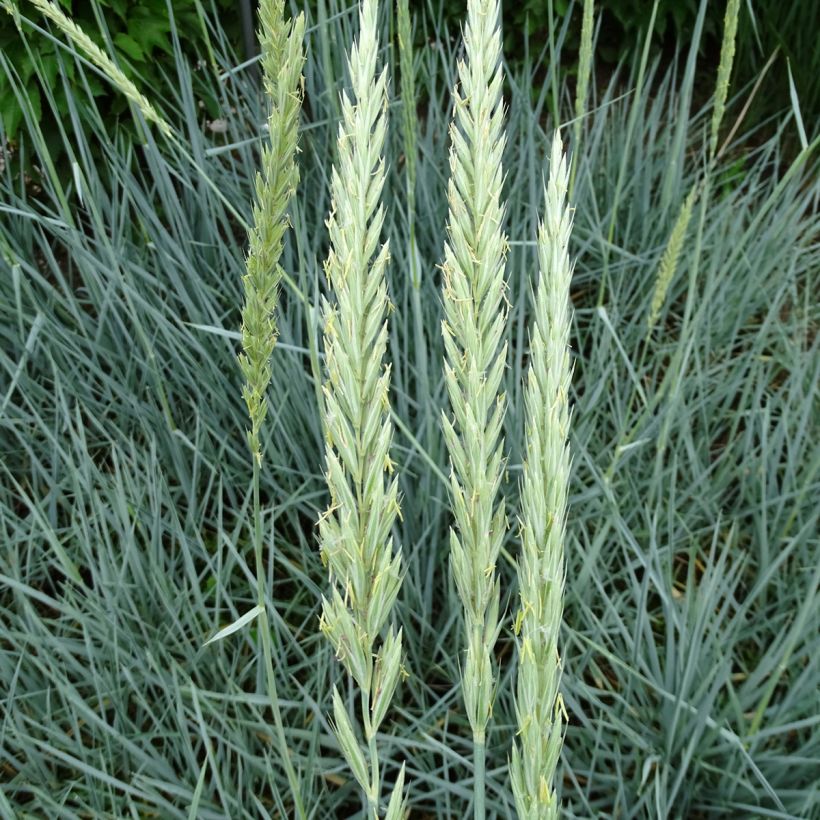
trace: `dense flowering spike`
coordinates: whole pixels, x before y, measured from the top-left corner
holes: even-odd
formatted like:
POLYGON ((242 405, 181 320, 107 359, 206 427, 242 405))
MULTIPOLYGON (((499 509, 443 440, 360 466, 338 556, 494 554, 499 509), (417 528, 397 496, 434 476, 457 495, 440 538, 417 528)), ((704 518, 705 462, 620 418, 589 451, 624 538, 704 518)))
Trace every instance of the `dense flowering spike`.
MULTIPOLYGON (((71 41, 75 46, 84 51, 90 60, 129 101, 139 110, 146 121, 153 123, 166 138, 170 138, 172 134, 171 127, 151 103, 99 45, 91 39, 81 27, 63 11, 58 3, 47 0, 29 0, 29 2, 58 27, 71 41)), ((15 4, 9 0, 4 0, 3 7, 16 18, 19 12, 15 4)))
POLYGON ((483 816, 483 762, 486 726, 491 716, 494 682, 491 654, 498 632, 499 588, 495 567, 506 530, 505 506, 498 499, 504 460, 501 433, 506 399, 499 393, 506 359, 505 329, 507 312, 504 275, 507 241, 502 226, 504 211, 501 196, 503 179, 502 160, 505 144, 498 0, 470 0, 464 38, 465 60, 459 62, 450 148, 449 212, 443 266, 445 377, 453 416, 442 415, 443 430, 451 460, 451 496, 456 527, 451 532, 451 560, 455 583, 464 608, 467 650, 462 676, 465 705, 474 738, 476 761, 476 817, 483 816))
POLYGON ((253 225, 249 234, 249 249, 243 281, 245 302, 242 313, 242 348, 240 366, 245 379, 243 391, 251 422, 248 438, 251 450, 257 461, 261 461, 260 431, 267 412, 266 392, 271 378, 270 359, 276 340, 275 311, 282 272, 279 263, 288 222, 287 209, 298 184, 299 174, 296 158, 299 118, 302 100, 302 83, 304 19, 301 15, 288 26, 283 23, 284 0, 269 0, 260 4, 260 37, 264 88, 271 107, 267 121, 269 138, 262 150, 262 167, 256 178, 256 200, 253 211, 253 225))
MULTIPOLYGON (((393 432, 388 398, 390 369, 385 365, 388 299, 385 271, 389 256, 388 244, 379 245, 384 213, 380 202, 385 176, 382 154, 386 131, 387 71, 377 74, 377 0, 363 0, 360 9, 360 31, 348 57, 352 96, 342 94, 342 118, 338 138, 338 158, 331 175, 332 205, 329 221, 330 251, 324 268, 333 295, 324 304, 324 334, 326 378, 323 386, 327 476, 331 502, 319 523, 322 557, 330 572, 332 592, 323 602, 322 629, 333 645, 337 656, 359 687, 362 698, 362 730, 370 751, 366 762, 351 721, 338 694, 334 708, 337 736, 346 759, 367 798, 370 815, 378 818, 381 788, 375 737, 401 673, 401 634, 391 626, 375 651, 401 584, 401 556, 394 548, 390 532, 399 509, 397 480, 392 474, 390 449, 393 432)), ((399 817, 402 807, 403 774, 390 801, 387 817, 399 817)))
POLYGON ((521 496, 521 552, 518 567, 521 606, 516 621, 519 644, 516 706, 519 738, 512 751, 512 781, 517 810, 521 820, 548 820, 559 815, 553 779, 562 744, 562 705, 559 694, 560 668, 558 641, 562 617, 564 578, 564 538, 570 464, 568 440, 570 416, 568 400, 571 378, 569 347, 571 311, 569 296, 572 269, 568 249, 572 217, 565 201, 569 177, 560 137, 557 131, 553 140, 544 214, 537 241, 540 275, 535 298, 535 319, 531 334, 530 360, 525 395, 526 417, 526 439, 521 496))

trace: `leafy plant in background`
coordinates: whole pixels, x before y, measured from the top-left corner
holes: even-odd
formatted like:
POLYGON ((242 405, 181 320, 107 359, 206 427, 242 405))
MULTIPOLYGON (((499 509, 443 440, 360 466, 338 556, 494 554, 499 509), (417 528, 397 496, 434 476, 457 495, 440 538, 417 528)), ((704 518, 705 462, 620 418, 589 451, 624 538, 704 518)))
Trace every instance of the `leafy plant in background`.
MULTIPOLYGON (((191 65, 211 66, 214 52, 205 10, 213 14, 221 11, 228 43, 238 40, 238 25, 231 0, 163 0, 59 0, 59 7, 102 49, 113 54, 113 59, 126 76, 144 88, 160 87, 171 79, 164 68, 175 60, 173 31, 179 35, 179 46, 191 65)), ((75 63, 55 39, 49 37, 47 28, 40 33, 31 23, 12 14, 2 14, 0 18, 0 50, 11 71, 0 71, 0 125, 7 141, 16 144, 23 135, 21 94, 39 120, 53 160, 65 177, 69 170, 62 166, 63 152, 56 120, 69 116, 69 98, 77 78, 75 63), (19 20, 25 36, 21 37, 17 25, 19 20)), ((130 117, 121 117, 127 110, 127 101, 93 72, 82 77, 87 91, 112 129, 123 128, 129 135, 134 133, 130 117)), ((207 114, 216 118, 215 98, 201 85, 199 97, 207 114)), ((31 7, 27 0, 8 0, 2 5, 25 13, 31 7)), ((27 172, 31 173, 30 152, 20 153, 27 172)))

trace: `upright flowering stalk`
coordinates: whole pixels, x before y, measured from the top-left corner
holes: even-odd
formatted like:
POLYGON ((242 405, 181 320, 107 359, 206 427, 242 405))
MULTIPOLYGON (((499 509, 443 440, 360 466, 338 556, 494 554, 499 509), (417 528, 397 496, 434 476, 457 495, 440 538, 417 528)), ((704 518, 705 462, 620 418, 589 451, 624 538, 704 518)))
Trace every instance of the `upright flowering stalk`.
MULTIPOLYGON (((701 196, 708 200, 711 176, 718 158, 718 140, 725 109, 735 52, 740 0, 728 0, 724 20, 724 27, 710 129, 708 164, 704 178, 694 183, 682 204, 659 264, 648 315, 646 339, 650 339, 666 302, 668 291, 674 278, 695 205, 701 196)), ((690 314, 692 300, 687 300, 685 317, 690 314)))
POLYGON ((558 132, 553 139, 544 216, 537 239, 540 274, 535 300, 535 318, 531 336, 530 360, 525 397, 526 419, 526 444, 521 493, 521 530, 522 548, 519 562, 520 608, 516 621, 516 632, 520 635, 516 706, 519 737, 512 754, 512 784, 518 815, 523 820, 549 820, 560 815, 552 781, 562 745, 562 703, 559 692, 560 668, 558 641, 562 616, 564 577, 564 539, 570 464, 568 437, 570 417, 568 398, 571 379, 569 344, 571 313, 569 293, 572 270, 568 249, 572 217, 565 201, 568 183, 568 169, 558 132))
MULTIPOLYGON (((335 729, 342 752, 365 795, 369 817, 379 818, 381 789, 377 736, 401 673, 401 635, 391 624, 380 641, 401 583, 401 556, 393 547, 391 530, 399 508, 389 451, 393 432, 388 401, 390 370, 384 363, 388 334, 386 316, 388 305, 385 271, 389 256, 388 244, 379 245, 384 213, 380 200, 384 179, 383 146, 386 132, 387 76, 385 69, 376 77, 377 48, 377 0, 362 0, 358 41, 353 45, 348 60, 353 96, 343 95, 337 162, 332 171, 332 206, 329 220, 330 252, 324 268, 333 294, 324 304, 324 341, 327 373, 323 388, 327 478, 331 501, 319 524, 322 557, 330 572, 332 591, 324 601, 321 627, 359 690, 362 733, 368 749, 364 755, 344 702, 337 689, 333 690, 335 729)), ((391 819, 401 817, 404 770, 402 766, 385 815, 391 819)))
POLYGON ((269 140, 262 148, 262 165, 256 179, 256 200, 253 211, 253 225, 249 233, 249 249, 243 281, 245 300, 242 312, 242 352, 239 362, 245 381, 243 392, 251 424, 247 434, 253 463, 254 548, 257 589, 257 612, 265 663, 267 687, 282 759, 291 788, 296 816, 303 819, 306 815, 281 718, 273 668, 270 628, 265 604, 262 521, 259 489, 262 452, 260 433, 267 411, 267 392, 271 377, 270 359, 276 342, 275 312, 278 288, 282 273, 279 263, 288 222, 287 209, 298 184, 299 174, 295 159, 302 97, 304 19, 302 14, 287 25, 284 19, 284 0, 262 0, 260 7, 260 38, 264 87, 270 107, 267 123, 269 140))
POLYGON ((451 492, 455 526, 450 535, 452 571, 464 611, 467 647, 462 676, 463 697, 474 740, 474 817, 484 817, 485 733, 492 709, 494 681, 491 653, 498 634, 499 588, 495 567, 506 529, 505 507, 498 500, 503 468, 503 443, 501 431, 505 410, 505 396, 498 394, 507 356, 503 341, 507 315, 504 272, 507 243, 502 227, 502 157, 505 144, 498 0, 470 0, 464 38, 466 58, 459 62, 454 121, 451 126, 449 211, 443 269, 445 376, 453 416, 442 415, 443 430, 451 461, 451 492))

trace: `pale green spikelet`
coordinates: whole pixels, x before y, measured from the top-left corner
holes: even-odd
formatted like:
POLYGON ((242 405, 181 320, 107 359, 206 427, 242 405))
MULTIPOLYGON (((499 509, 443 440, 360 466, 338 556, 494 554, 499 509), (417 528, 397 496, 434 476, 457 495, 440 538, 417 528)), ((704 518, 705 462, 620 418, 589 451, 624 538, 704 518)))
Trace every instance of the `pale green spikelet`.
POLYGON ((268 138, 263 146, 261 171, 256 176, 256 200, 253 211, 253 225, 249 233, 249 248, 243 280, 245 302, 242 313, 242 353, 239 360, 245 383, 242 396, 247 404, 251 425, 248 435, 249 446, 257 461, 261 461, 260 431, 267 412, 266 394, 271 378, 270 360, 276 341, 275 313, 282 271, 279 265, 285 231, 288 225, 287 210, 298 185, 299 173, 296 159, 299 119, 302 101, 302 85, 304 18, 301 14, 287 26, 284 22, 284 0, 266 0, 260 4, 260 40, 264 89, 270 106, 267 122, 268 138))
POLYGON ((560 136, 556 131, 552 144, 549 179, 545 195, 545 211, 537 241, 540 275, 536 293, 525 398, 526 418, 526 446, 521 489, 521 552, 518 564, 520 607, 515 623, 519 641, 516 705, 519 735, 512 754, 512 785, 519 818, 530 820, 549 820, 559 815, 553 780, 563 740, 562 705, 559 692, 561 670, 558 643, 563 608, 564 568, 564 541, 570 467, 569 436, 570 413, 568 399, 571 380, 569 341, 571 321, 570 284, 573 270, 568 250, 572 221, 566 202, 568 170, 560 136))
MULTIPOLYGON (((324 337, 326 372, 322 413, 326 438, 326 475, 332 501, 319 522, 322 557, 330 572, 332 591, 323 601, 321 628, 360 690, 362 733, 368 745, 368 757, 363 756, 353 726, 338 697, 334 706, 338 739, 345 757, 366 796, 369 816, 379 817, 381 792, 376 735, 400 676, 402 633, 391 626, 376 650, 401 584, 401 554, 393 549, 391 530, 399 509, 397 479, 391 475, 390 449, 393 431, 388 400, 390 369, 385 364, 388 300, 385 271, 389 256, 388 244, 378 245, 385 215, 380 200, 385 177, 383 151, 387 122, 387 72, 375 73, 378 49, 376 0, 362 0, 359 17, 360 31, 348 58, 353 97, 342 94, 342 118, 338 139, 338 158, 331 175, 332 203, 329 220, 330 252, 324 268, 333 295, 324 303, 324 337)), ((401 811, 402 794, 389 802, 393 812, 401 811)), ((402 790, 403 778, 395 786, 402 790)))
POLYGON ((700 189, 699 185, 693 185, 687 197, 682 204, 661 259, 656 276, 654 289, 647 321, 647 338, 651 335, 665 303, 668 290, 676 271, 682 247, 700 189))
POLYGON ((739 13, 740 0, 727 0, 727 4, 724 21, 724 30, 723 34, 711 125, 709 158, 713 160, 716 154, 720 126, 724 115, 736 45, 736 37, 739 13))
POLYGON ((473 734, 476 759, 476 817, 483 816, 483 760, 486 728, 491 715, 494 692, 494 677, 491 653, 498 633, 499 585, 495 567, 507 527, 504 504, 498 500, 504 462, 501 432, 507 400, 499 392, 506 360, 505 330, 507 313, 504 275, 507 240, 502 227, 504 208, 501 199, 503 177, 502 160, 505 144, 498 0, 470 0, 464 38, 466 57, 458 66, 459 86, 455 91, 455 110, 451 133, 448 226, 442 269, 444 316, 442 330, 446 352, 445 376, 453 417, 442 414, 443 431, 451 461, 451 496, 456 527, 451 532, 451 562, 456 586, 464 608, 467 647, 462 676, 464 702, 473 734))
MULTIPOLYGON (((707 176, 698 183, 694 184, 682 205, 670 235, 659 265, 649 312, 647 319, 647 339, 651 336, 665 303, 668 290, 677 269, 678 262, 695 204, 703 191, 707 192, 704 196, 708 198, 708 168, 707 176)), ((709 154, 710 169, 716 158, 718 139, 725 108, 734 57, 739 10, 739 0, 728 0, 724 22, 724 28, 710 131, 709 154)))
MULTIPOLYGON (((69 39, 75 46, 85 52, 90 61, 106 75, 111 83, 131 102, 136 106, 146 120, 155 124, 166 139, 172 136, 171 127, 161 116, 150 101, 138 90, 136 86, 113 61, 57 4, 48 0, 28 0, 31 4, 56 25, 69 39)), ((3 6, 13 14, 15 10, 14 4, 5 1, 3 6)))
POLYGON ((574 114, 572 151, 576 161, 572 165, 570 181, 570 195, 573 189, 575 172, 580 154, 579 150, 581 138, 583 118, 586 114, 586 107, 592 64, 592 53, 594 21, 594 0, 584 0, 579 55, 574 114))

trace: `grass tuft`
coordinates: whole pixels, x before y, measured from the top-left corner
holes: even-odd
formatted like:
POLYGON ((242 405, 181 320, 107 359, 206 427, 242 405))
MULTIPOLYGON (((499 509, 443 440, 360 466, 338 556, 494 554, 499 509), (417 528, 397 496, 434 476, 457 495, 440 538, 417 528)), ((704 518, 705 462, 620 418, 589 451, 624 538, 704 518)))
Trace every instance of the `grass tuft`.
MULTIPOLYGON (((247 409, 237 362, 248 234, 270 103, 210 15, 206 18, 217 67, 191 65, 172 35, 164 82, 142 92, 160 105, 174 139, 132 140, 97 108, 93 91, 100 75, 81 49, 21 2, 22 37, 56 39, 56 70, 24 78, 0 48, 0 73, 21 107, 22 125, 0 164, 0 657, 0 815, 23 817, 261 818, 294 816, 294 802, 271 715, 259 619, 203 649, 203 641, 257 607, 247 409), (48 134, 25 91, 37 81, 56 128, 48 134), (11 165, 30 155, 35 178, 22 186, 11 165), (60 118, 50 89, 64 88, 70 109, 60 118), (55 141, 71 174, 55 172, 55 141)), ((820 256, 817 140, 789 160, 789 87, 782 88, 783 114, 753 129, 729 115, 747 103, 728 90, 725 118, 733 119, 709 173, 710 196, 699 196, 651 343, 645 333, 660 260, 681 204, 704 177, 692 158, 706 154, 713 107, 694 90, 699 42, 693 42, 684 74, 663 67, 650 40, 644 72, 624 64, 610 80, 592 76, 573 202, 571 449, 560 692, 569 718, 552 786, 567 817, 813 817, 817 812, 820 571, 816 566, 820 469, 815 398, 820 382, 815 291, 820 256)), ((467 817, 475 810, 472 734, 459 685, 465 646, 461 598, 447 569, 451 502, 445 445, 434 421, 449 404, 444 380, 440 256, 446 240, 449 125, 459 39, 433 6, 411 26, 427 33, 412 50, 417 101, 392 100, 415 111, 415 288, 411 265, 402 128, 385 134, 382 238, 390 239, 389 404, 395 428, 390 452, 402 510, 390 532, 402 549, 402 581, 388 620, 400 624, 407 676, 394 691, 377 735, 383 811, 403 800, 414 817, 467 817)), ((330 156, 336 156, 344 50, 356 26, 355 8, 320 0, 323 17, 306 19, 299 194, 289 202, 267 416, 259 434, 264 596, 284 734, 306 809, 319 820, 360 813, 361 791, 334 734, 333 684, 342 673, 332 644, 316 630, 328 581, 315 542, 315 522, 328 505, 320 390, 325 367, 319 320, 331 192, 330 156)), ((553 85, 532 86, 550 68, 535 54, 530 70, 505 75, 506 136, 503 152, 508 313, 499 347, 508 344, 498 392, 505 393, 506 503, 521 510, 528 372, 544 165, 554 133, 543 124, 553 85)), ((495 682, 483 780, 487 816, 516 816, 508 765, 518 726, 515 676, 518 532, 508 527, 498 552, 499 634, 491 656, 495 682)), ((355 687, 338 686, 367 766, 355 687)), ((573 117, 571 83, 558 83, 561 119, 573 117)), ((389 14, 378 23, 378 43, 388 44, 389 14)))

